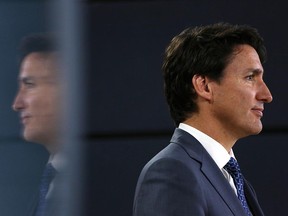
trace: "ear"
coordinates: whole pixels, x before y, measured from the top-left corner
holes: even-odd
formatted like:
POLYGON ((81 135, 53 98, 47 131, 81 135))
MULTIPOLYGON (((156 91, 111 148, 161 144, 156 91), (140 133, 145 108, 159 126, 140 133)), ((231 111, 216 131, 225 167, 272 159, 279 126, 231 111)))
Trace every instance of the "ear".
POLYGON ((212 91, 210 84, 210 80, 205 76, 201 75, 194 75, 192 79, 192 83, 194 87, 194 88, 198 95, 206 100, 211 101, 213 96, 212 91))

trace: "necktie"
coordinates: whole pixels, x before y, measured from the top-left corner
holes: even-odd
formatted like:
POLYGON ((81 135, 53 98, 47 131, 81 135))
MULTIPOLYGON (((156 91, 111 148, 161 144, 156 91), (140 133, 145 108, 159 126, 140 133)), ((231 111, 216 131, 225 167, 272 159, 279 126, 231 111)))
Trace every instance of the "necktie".
POLYGON ((237 190, 238 198, 240 201, 245 211, 248 216, 252 216, 251 215, 245 196, 244 191, 244 182, 240 169, 239 165, 235 159, 231 157, 229 161, 224 167, 224 169, 228 171, 228 173, 232 176, 237 190))
POLYGON ((53 167, 51 163, 48 163, 45 168, 41 179, 39 194, 39 200, 35 216, 40 216, 45 215, 46 200, 46 196, 51 182, 55 176, 56 172, 55 168, 53 167))

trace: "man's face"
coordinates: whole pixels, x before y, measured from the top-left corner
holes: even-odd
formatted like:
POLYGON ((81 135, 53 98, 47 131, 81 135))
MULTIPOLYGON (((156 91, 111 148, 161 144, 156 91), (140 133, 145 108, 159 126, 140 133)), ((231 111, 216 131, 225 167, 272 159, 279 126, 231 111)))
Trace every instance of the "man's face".
POLYGON ((42 144, 49 150, 51 148, 57 137, 58 130, 59 110, 59 105, 60 99, 57 75, 58 71, 57 70, 55 54, 47 54, 34 52, 24 58, 21 64, 19 78, 19 88, 18 93, 13 104, 13 109, 19 112, 22 125, 23 123, 23 135, 25 140, 42 144))
POLYGON ((213 93, 213 107, 212 111, 214 116, 222 129, 238 139, 250 135, 259 133, 262 129, 261 119, 263 115, 264 103, 270 103, 272 100, 272 96, 269 90, 263 80, 263 68, 258 55, 254 48, 248 45, 239 45, 236 53, 227 66, 224 71, 224 75, 220 82, 221 83, 214 82, 213 85, 214 90, 213 93))

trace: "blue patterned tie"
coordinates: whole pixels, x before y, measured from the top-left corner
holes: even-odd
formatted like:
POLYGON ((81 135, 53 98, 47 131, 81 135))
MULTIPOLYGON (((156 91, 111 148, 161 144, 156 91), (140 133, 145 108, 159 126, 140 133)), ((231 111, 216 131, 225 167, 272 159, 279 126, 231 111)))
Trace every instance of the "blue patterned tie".
POLYGON ((39 200, 35 216, 40 216, 45 215, 46 200, 46 196, 51 182, 55 176, 56 172, 55 168, 53 167, 51 163, 48 163, 45 168, 41 179, 39 194, 39 200))
POLYGON ((238 197, 245 211, 248 216, 252 216, 249 209, 245 196, 244 191, 244 182, 240 169, 239 165, 236 160, 232 157, 231 157, 229 161, 224 167, 233 178, 235 186, 236 186, 238 197))

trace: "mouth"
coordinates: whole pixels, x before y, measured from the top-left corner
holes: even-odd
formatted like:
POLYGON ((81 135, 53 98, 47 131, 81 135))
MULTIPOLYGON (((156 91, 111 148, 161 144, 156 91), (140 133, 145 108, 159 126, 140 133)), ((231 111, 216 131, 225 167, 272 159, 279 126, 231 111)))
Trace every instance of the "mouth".
POLYGON ((26 115, 22 115, 20 116, 21 122, 23 125, 26 125, 31 117, 32 116, 26 115))
POLYGON ((262 116, 263 118, 263 114, 264 108, 258 107, 256 107, 252 109, 252 111, 256 116, 261 118, 262 116))

